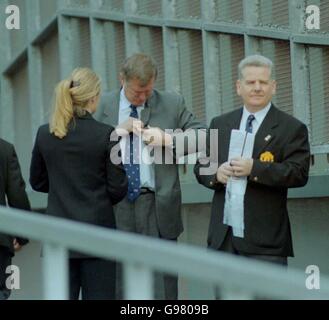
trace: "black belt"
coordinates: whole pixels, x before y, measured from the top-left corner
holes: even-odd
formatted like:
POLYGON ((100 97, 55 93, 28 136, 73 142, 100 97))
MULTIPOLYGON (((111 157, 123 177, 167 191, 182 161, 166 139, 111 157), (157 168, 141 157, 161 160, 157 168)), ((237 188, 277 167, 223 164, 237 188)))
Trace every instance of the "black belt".
POLYGON ((140 192, 141 196, 143 194, 151 193, 154 193, 154 191, 149 188, 145 187, 142 187, 140 192))

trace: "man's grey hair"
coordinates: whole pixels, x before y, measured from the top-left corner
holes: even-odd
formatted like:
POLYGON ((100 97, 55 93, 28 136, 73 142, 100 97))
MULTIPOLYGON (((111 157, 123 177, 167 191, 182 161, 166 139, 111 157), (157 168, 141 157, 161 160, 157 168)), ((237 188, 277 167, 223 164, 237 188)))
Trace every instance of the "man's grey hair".
POLYGON ((124 80, 129 81, 133 79, 138 79, 142 86, 146 86, 152 79, 156 79, 158 71, 156 63, 152 57, 146 54, 142 53, 135 53, 129 57, 125 60, 121 67, 120 73, 124 80))
POLYGON ((272 80, 274 64, 273 63, 270 59, 264 56, 256 54, 257 55, 252 55, 248 56, 242 60, 239 64, 238 69, 238 75, 240 80, 244 79, 243 78, 243 70, 247 67, 253 66, 256 67, 265 67, 269 68, 270 74, 272 80))

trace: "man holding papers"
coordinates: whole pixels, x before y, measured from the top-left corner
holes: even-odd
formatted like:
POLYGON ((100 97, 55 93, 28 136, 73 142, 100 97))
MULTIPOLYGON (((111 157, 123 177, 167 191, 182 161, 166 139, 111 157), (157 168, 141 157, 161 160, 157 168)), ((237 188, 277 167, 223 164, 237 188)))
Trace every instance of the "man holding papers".
POLYGON ((214 190, 208 238, 208 246, 214 249, 275 263, 286 266, 288 256, 293 256, 292 240, 287 209, 287 198, 288 188, 301 187, 307 183, 309 167, 310 153, 307 128, 303 123, 275 107, 271 101, 276 89, 276 83, 272 76, 273 63, 265 57, 258 55, 253 55, 242 60, 239 65, 239 79, 237 83, 237 93, 242 98, 244 106, 238 110, 213 118, 210 126, 207 145, 207 155, 204 159, 200 159, 195 168, 195 173, 199 183, 214 190), (213 165, 217 163, 217 171, 206 174, 204 170, 209 164, 213 165))

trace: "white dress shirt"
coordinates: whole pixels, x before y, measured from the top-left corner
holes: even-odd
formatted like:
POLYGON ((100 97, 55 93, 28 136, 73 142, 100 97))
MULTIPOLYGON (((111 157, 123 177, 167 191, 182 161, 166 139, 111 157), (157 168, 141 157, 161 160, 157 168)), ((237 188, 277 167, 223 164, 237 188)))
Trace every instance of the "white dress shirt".
MULTIPOLYGON (((149 152, 144 151, 142 155, 138 158, 141 159, 140 164, 140 175, 141 187, 146 187, 152 190, 155 190, 154 168, 154 164, 150 164, 152 161, 150 157, 149 152)), ((120 93, 119 116, 119 125, 125 121, 129 118, 131 111, 131 107, 130 109, 131 104, 126 97, 124 91, 123 87, 120 93)), ((120 144, 122 155, 122 160, 125 164, 125 156, 126 144, 128 140, 129 136, 121 138, 120 144)), ((140 106, 137 106, 137 110, 139 119, 141 118, 141 113, 144 108, 144 105, 140 106)), ((141 151, 149 147, 144 143, 140 136, 140 141, 141 151)))
MULTIPOLYGON (((244 232, 245 228, 244 219, 244 199, 247 186, 247 177, 241 177, 237 178, 233 178, 229 179, 226 188, 224 210, 223 223, 232 227, 233 235, 236 237, 244 238, 244 232)), ((245 132, 247 122, 249 115, 253 114, 255 118, 252 122, 252 126, 253 128, 252 133, 253 139, 262 123, 264 119, 271 107, 271 102, 266 107, 259 111, 255 113, 250 113, 244 105, 243 112, 240 124, 240 131, 245 132)), ((252 147, 248 149, 252 152, 252 147)), ((253 140, 251 144, 254 144, 253 140)))
POLYGON ((266 107, 259 111, 255 113, 250 113, 244 105, 243 109, 243 113, 240 124, 240 130, 245 131, 248 117, 252 114, 256 117, 255 118, 252 122, 252 126, 253 128, 252 133, 256 135, 257 132, 267 114, 270 109, 271 105, 271 101, 266 107))

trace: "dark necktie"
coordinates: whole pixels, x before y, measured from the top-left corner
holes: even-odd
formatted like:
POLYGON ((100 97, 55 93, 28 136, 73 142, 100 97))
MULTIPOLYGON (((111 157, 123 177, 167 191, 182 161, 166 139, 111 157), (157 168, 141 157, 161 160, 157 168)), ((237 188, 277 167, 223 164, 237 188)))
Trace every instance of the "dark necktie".
POLYGON ((252 114, 251 113, 248 117, 246 125, 246 129, 245 129, 248 133, 252 133, 253 132, 253 128, 252 123, 255 119, 255 116, 252 114))
MULTIPOLYGON (((140 193, 140 163, 139 159, 140 151, 140 137, 130 132, 129 139, 129 144, 127 139, 126 145, 125 156, 126 160, 124 165, 128 179, 128 194, 127 196, 129 201, 131 202, 135 201, 138 197, 140 193)), ((133 105, 130 106, 131 110, 130 117, 138 119, 137 107, 133 105)))

